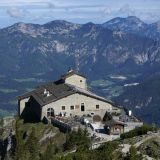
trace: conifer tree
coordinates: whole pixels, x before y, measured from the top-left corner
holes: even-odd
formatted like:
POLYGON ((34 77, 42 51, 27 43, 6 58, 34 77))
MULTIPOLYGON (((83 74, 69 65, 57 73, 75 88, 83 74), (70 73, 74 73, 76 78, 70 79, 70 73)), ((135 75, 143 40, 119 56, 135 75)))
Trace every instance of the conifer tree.
POLYGON ((29 156, 31 160, 34 159, 34 160, 38 160, 39 158, 39 149, 40 151, 39 147, 39 143, 35 133, 35 128, 32 128, 32 131, 28 138, 27 142, 26 143, 26 148, 29 152, 29 155, 31 156, 29 156))
POLYGON ((15 154, 14 159, 17 160, 27 160, 28 158, 28 153, 26 149, 25 150, 25 145, 23 141, 23 135, 22 131, 19 130, 20 126, 19 121, 19 119, 16 119, 15 128, 16 145, 15 154))

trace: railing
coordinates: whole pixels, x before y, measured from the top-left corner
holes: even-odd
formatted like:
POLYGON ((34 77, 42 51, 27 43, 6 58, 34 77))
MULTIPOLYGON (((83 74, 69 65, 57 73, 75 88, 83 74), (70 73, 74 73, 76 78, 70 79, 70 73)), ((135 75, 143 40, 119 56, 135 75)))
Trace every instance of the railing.
POLYGON ((61 131, 67 133, 65 132, 70 132, 72 129, 70 125, 62 121, 55 118, 51 118, 51 122, 54 126, 59 128, 60 130, 61 131))

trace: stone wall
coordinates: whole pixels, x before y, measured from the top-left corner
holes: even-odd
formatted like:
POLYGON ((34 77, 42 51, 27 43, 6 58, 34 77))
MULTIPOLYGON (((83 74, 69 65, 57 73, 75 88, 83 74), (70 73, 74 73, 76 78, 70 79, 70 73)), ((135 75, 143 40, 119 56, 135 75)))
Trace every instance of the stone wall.
POLYGON ((29 101, 30 97, 28 97, 23 99, 22 99, 18 101, 18 115, 20 116, 25 108, 27 102, 29 101))
POLYGON ((70 114, 75 115, 81 115, 94 113, 95 114, 99 114, 103 117, 106 111, 109 111, 109 113, 112 109, 112 105, 109 103, 98 100, 87 96, 85 96, 81 94, 76 93, 76 94, 71 95, 54 102, 51 103, 44 106, 43 105, 42 111, 42 115, 41 119, 43 119, 44 116, 47 116, 47 110, 48 108, 52 108, 54 109, 54 113, 55 115, 59 115, 61 111, 61 113, 67 113, 66 116, 70 116, 70 114), (84 111, 81 110, 81 105, 84 105, 84 111), (65 106, 65 110, 62 110, 62 106, 65 106), (99 108, 96 108, 96 105, 99 105, 99 108), (72 106, 74 107, 71 107, 72 106))
POLYGON ((85 79, 84 77, 77 75, 73 75, 69 77, 68 76, 65 80, 65 83, 77 86, 78 87, 85 89, 87 89, 86 77, 85 79))

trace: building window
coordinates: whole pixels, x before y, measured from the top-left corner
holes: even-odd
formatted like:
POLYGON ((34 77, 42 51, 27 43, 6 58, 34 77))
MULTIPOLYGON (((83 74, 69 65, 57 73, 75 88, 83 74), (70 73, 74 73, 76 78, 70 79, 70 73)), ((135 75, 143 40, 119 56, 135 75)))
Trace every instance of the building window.
POLYGON ((48 108, 47 111, 47 117, 53 117, 54 116, 54 112, 53 108, 48 108))
POLYGON ((85 108, 84 103, 81 103, 81 111, 84 112, 85 110, 85 108))
POLYGON ((62 110, 65 110, 65 106, 62 106, 62 110))
POLYGON ((82 82, 82 80, 79 81, 82 82))
POLYGON ((70 106, 70 109, 73 110, 74 110, 74 106, 70 106))
POLYGON ((99 105, 96 105, 96 109, 99 109, 99 105))

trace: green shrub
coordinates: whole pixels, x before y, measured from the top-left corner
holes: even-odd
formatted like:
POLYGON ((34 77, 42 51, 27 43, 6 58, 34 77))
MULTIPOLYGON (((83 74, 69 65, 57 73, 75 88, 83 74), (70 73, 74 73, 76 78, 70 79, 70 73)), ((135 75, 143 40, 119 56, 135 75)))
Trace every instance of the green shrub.
POLYGON ((4 121, 3 119, 0 119, 0 127, 3 127, 4 121))
POLYGON ((64 145, 64 150, 67 150, 75 148, 80 150, 84 150, 86 148, 88 149, 90 146, 90 141, 91 143, 89 136, 88 138, 88 134, 87 130, 83 130, 79 128, 78 131, 73 131, 66 136, 66 143, 64 145))
POLYGON ((135 128, 135 129, 123 134, 121 134, 120 138, 121 136, 121 140, 122 139, 130 138, 141 135, 147 134, 148 131, 156 131, 157 129, 157 128, 150 125, 144 125, 141 127, 135 128))
POLYGON ((122 154, 119 152, 115 150, 118 148, 118 143, 116 142, 108 142, 98 148, 93 150, 89 150, 89 149, 87 150, 82 147, 81 149, 77 149, 77 151, 73 153, 71 153, 67 155, 60 158, 59 160, 122 160, 122 154))
POLYGON ((124 160, 142 160, 143 158, 142 154, 140 154, 138 153, 136 148, 133 146, 131 146, 128 153, 127 154, 125 158, 124 156, 124 160))
POLYGON ((139 149, 140 152, 144 154, 154 158, 157 159, 160 157, 160 137, 156 137, 152 138, 146 141, 140 145, 138 149, 139 149))

